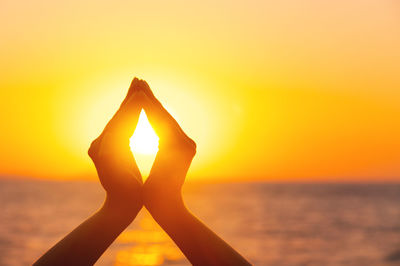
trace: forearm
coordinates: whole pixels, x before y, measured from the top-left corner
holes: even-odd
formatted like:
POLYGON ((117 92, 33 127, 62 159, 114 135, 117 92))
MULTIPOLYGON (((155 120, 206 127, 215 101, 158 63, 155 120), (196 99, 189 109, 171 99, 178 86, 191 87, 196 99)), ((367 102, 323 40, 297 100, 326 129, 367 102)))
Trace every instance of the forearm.
POLYGON ((75 229, 44 254, 34 265, 93 265, 115 239, 133 220, 135 218, 141 207, 137 206, 137 211, 132 213, 126 214, 121 210, 110 200, 106 200, 102 208, 75 229))
POLYGON ((155 204, 150 204, 146 205, 153 217, 174 241, 193 265, 251 265, 243 257, 199 220, 185 207, 181 196, 166 200, 162 200, 155 204))

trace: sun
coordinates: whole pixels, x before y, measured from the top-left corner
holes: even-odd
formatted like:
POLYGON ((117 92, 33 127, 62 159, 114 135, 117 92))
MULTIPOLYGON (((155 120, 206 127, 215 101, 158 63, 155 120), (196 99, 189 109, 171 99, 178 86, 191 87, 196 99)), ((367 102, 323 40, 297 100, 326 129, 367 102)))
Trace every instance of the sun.
POLYGON ((151 154, 156 154, 158 150, 158 143, 159 139, 150 124, 143 109, 140 114, 137 126, 133 135, 130 139, 130 147, 132 152, 135 153, 150 155, 151 154))

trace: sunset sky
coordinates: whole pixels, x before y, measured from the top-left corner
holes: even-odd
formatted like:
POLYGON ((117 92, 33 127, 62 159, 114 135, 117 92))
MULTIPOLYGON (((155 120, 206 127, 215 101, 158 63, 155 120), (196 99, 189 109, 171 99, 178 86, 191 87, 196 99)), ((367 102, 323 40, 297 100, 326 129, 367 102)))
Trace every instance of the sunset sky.
MULTIPOLYGON (((85 178, 96 174, 87 152, 90 143, 101 131, 123 99, 134 76, 147 80, 156 95, 199 146, 189 174, 194 179, 255 180, 292 181, 305 180, 328 181, 400 181, 400 3, 394 0, 300 1, 291 0, 279 1, 173 1, 33 1, 1 0, 0 5, 0 118, 0 174, 44 178, 85 178)), ((145 165, 151 163, 152 155, 138 155, 145 165)))

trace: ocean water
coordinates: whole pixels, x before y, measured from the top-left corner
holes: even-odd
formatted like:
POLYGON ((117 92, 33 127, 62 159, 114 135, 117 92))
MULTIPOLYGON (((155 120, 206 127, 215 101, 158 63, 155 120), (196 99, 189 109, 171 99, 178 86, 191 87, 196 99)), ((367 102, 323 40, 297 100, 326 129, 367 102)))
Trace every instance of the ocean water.
MULTIPOLYGON (((191 211, 255 265, 400 265, 400 184, 280 184, 258 183, 230 183, 228 184, 190 184, 185 186, 184 193, 185 200, 191 211)), ((33 263, 38 257, 100 207, 104 198, 104 193, 97 182, 80 182, 16 180, 2 179, 0 185, 0 265, 28 265, 33 263)), ((143 210, 138 217, 120 236, 103 255, 96 265, 190 265, 176 246, 152 219, 148 213, 143 210)))

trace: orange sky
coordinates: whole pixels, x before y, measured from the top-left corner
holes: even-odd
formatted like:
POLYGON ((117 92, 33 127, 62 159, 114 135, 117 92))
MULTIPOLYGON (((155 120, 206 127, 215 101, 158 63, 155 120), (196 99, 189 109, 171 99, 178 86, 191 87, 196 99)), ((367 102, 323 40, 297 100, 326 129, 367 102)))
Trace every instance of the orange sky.
POLYGON ((286 180, 400 180, 400 29, 399 2, 392 0, 350 1, 208 1, 63 1, 29 1, 1 0, 0 5, 0 90, 0 174, 60 178, 74 178, 95 174, 94 169, 86 153, 91 140, 98 135, 125 95, 131 79, 136 76, 147 80, 155 93, 177 119, 185 131, 198 143, 198 152, 190 171, 192 178, 204 178, 286 180))

